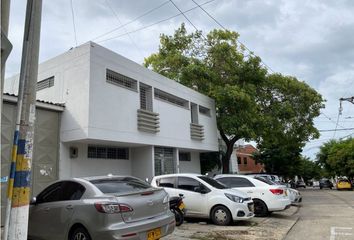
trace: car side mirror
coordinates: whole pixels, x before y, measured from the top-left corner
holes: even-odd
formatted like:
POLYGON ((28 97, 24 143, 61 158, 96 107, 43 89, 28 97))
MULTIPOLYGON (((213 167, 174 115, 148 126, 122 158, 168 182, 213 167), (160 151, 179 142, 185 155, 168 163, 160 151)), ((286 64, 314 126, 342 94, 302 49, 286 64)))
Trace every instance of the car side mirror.
POLYGON ((37 197, 33 197, 30 201, 30 205, 36 205, 36 201, 37 203, 36 198, 37 197))

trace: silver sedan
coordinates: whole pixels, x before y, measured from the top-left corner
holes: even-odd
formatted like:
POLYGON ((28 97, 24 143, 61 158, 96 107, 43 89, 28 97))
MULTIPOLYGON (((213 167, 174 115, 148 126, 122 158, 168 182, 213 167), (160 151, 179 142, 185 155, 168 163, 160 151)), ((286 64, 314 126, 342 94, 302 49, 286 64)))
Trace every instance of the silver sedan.
POLYGON ((175 227, 175 221, 174 216, 169 209, 169 199, 167 194, 164 190, 155 188, 136 178, 121 176, 106 176, 102 177, 76 178, 55 182, 42 191, 37 197, 32 199, 30 208, 29 231, 29 239, 36 240, 88 240, 143 239, 151 240, 160 238, 173 232, 175 227))

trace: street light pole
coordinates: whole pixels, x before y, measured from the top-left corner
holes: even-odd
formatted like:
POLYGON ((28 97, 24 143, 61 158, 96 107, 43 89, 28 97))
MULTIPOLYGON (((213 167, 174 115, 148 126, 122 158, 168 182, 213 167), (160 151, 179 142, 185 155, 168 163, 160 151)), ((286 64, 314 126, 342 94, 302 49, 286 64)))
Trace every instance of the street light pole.
POLYGON ((22 56, 20 76, 19 98, 18 107, 21 109, 19 131, 15 133, 15 139, 18 135, 18 144, 16 162, 16 170, 14 176, 13 188, 8 239, 11 240, 27 240, 28 226, 29 208, 31 180, 31 169, 33 153, 33 144, 35 117, 36 87, 38 72, 39 45, 40 37, 41 16, 42 6, 42 0, 28 0, 27 4, 25 25, 22 56))

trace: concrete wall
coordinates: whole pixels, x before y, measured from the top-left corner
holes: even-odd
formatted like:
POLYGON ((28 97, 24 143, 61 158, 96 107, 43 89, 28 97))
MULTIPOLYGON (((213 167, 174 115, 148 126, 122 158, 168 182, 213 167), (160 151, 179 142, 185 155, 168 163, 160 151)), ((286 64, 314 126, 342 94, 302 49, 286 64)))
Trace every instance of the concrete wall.
POLYGON ((201 172, 200 161, 199 152, 191 152, 191 161, 179 161, 179 167, 180 173, 199 173, 201 172))
POLYGON ((141 147, 131 148, 131 155, 132 175, 141 179, 145 181, 147 177, 149 182, 151 181, 153 176, 154 176, 154 161, 153 146, 147 146, 145 147, 141 147))
POLYGON ((60 162, 60 178, 76 177, 95 176, 105 175, 109 174, 120 175, 131 175, 131 160, 109 159, 103 159, 87 158, 87 152, 88 144, 77 143, 71 142, 73 143, 62 143, 60 153, 61 157, 60 162), (70 146, 78 148, 78 158, 70 158, 69 150, 70 146))

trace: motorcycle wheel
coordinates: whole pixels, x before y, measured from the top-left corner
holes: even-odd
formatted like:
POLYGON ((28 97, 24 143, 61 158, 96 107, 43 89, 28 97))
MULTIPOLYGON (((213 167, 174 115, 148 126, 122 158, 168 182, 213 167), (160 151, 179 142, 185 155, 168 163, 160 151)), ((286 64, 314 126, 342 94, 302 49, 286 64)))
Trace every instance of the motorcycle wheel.
POLYGON ((183 212, 179 209, 172 209, 173 214, 174 212, 176 222, 176 226, 178 226, 182 225, 183 221, 184 221, 184 217, 183 212))

